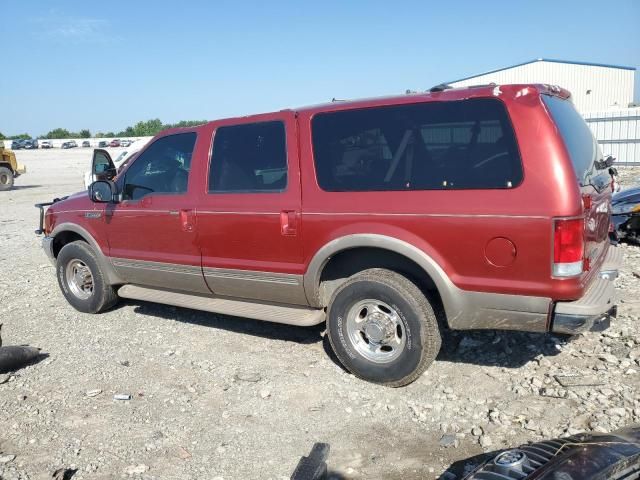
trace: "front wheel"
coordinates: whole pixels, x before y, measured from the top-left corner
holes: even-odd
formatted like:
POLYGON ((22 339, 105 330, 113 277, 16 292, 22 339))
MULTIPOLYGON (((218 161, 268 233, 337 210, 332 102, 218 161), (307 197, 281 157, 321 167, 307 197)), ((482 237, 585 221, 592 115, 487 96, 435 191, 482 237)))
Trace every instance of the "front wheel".
POLYGON ((329 305, 327 317, 327 329, 329 340, 338 359, 354 375, 371 382, 395 387, 406 385, 417 379, 436 358, 441 344, 441 338, 434 310, 420 289, 407 278, 395 272, 384 269, 369 269, 354 275, 336 290, 329 305))
POLYGON ((63 294, 67 300, 76 310, 86 313, 99 313, 106 310, 115 304, 117 300, 117 295, 114 288, 107 283, 104 273, 100 269, 97 255, 89 245, 81 240, 64 245, 57 258, 56 267, 58 282, 63 294))
POLYGON ((9 169, 5 167, 0 167, 0 191, 4 191, 9 190, 13 187, 14 181, 14 177, 13 172, 9 169))

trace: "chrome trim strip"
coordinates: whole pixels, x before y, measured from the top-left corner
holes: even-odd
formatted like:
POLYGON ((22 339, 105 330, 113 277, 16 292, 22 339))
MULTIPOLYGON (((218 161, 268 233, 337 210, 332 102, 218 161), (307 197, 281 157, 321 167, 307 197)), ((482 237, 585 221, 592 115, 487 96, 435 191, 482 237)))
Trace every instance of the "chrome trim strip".
POLYGON ((214 215, 216 214, 235 215, 280 215, 280 212, 257 212, 235 211, 205 211, 197 209, 197 214, 209 214, 214 215))
POLYGON ((224 269, 209 267, 204 267, 203 270, 205 276, 212 277, 242 280, 263 282, 284 284, 293 285, 300 285, 302 276, 301 275, 255 271, 224 269))
POLYGON ((116 210, 112 209, 107 209, 106 212, 107 215, 121 214, 130 213, 168 213, 171 211, 167 209, 162 210, 148 209, 137 209, 124 207, 116 210))
POLYGON ((112 264, 117 267, 124 267, 136 269, 143 269, 173 273, 178 273, 192 275, 202 275, 202 271, 200 266, 196 266, 179 264, 174 264, 161 262, 157 262, 138 260, 132 260, 112 257, 111 260, 112 264))
POLYGON ((56 211, 56 214, 71 213, 82 213, 93 212, 97 212, 100 210, 90 209, 79 209, 75 210, 70 210, 56 211))
POLYGON ((303 284, 303 276, 295 274, 215 268, 211 267, 204 267, 203 270, 206 281, 211 290, 214 294, 223 296, 275 302, 286 304, 301 305, 308 305, 303 284))
POLYGON ((178 264, 132 259, 117 258, 113 257, 111 263, 121 277, 127 281, 125 282, 153 287, 165 288, 208 295, 212 295, 203 276, 201 266, 197 265, 178 264))
POLYGON ((548 219, 553 218, 548 216, 528 215, 517 215, 495 214, 444 214, 402 213, 392 213, 344 212, 308 212, 303 210, 301 215, 323 215, 334 216, 338 215, 343 216, 380 216, 384 217, 389 216, 427 217, 444 217, 467 218, 504 218, 527 219, 548 219))

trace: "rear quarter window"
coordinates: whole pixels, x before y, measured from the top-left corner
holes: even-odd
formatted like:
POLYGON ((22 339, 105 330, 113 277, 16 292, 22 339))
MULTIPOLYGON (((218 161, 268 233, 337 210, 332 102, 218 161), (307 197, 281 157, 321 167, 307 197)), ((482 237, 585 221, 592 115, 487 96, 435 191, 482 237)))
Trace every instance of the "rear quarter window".
POLYGON ((312 119, 312 132, 315 167, 319 186, 325 191, 383 191, 461 189, 509 189, 521 183, 523 174, 518 148, 511 123, 503 103, 496 99, 471 99, 462 101, 434 102, 349 110, 319 114, 312 119))

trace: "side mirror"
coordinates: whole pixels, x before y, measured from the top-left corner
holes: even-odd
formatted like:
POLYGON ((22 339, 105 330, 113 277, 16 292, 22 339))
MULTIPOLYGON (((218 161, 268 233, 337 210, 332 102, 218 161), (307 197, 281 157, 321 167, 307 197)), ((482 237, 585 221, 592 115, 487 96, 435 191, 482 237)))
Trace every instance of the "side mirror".
POLYGON ((99 180, 94 182, 90 185, 88 190, 89 196, 92 201, 96 203, 113 203, 117 197, 117 188, 114 182, 107 180, 99 180))

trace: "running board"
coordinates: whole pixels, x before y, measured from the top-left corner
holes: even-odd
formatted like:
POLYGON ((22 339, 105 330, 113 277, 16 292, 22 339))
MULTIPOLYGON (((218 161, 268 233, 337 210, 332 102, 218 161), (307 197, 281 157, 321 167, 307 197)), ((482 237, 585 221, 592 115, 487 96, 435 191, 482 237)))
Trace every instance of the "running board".
POLYGON ((119 297, 170 305, 204 311, 215 313, 298 326, 311 326, 321 323, 326 319, 324 310, 306 307, 275 304, 199 295, 151 288, 134 285, 124 285, 118 291, 119 297))

